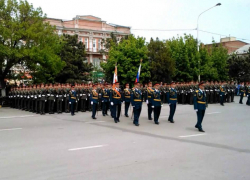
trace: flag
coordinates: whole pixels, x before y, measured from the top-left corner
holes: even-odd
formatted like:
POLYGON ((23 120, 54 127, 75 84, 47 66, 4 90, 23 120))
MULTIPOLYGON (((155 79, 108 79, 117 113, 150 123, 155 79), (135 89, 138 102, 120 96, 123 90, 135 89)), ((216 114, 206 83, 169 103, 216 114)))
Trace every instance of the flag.
POLYGON ((117 68, 117 66, 115 66, 115 69, 113 79, 113 86, 114 88, 114 84, 117 82, 118 82, 117 68))
POLYGON ((140 73, 141 69, 141 62, 137 73, 137 74, 135 82, 139 82, 140 73))

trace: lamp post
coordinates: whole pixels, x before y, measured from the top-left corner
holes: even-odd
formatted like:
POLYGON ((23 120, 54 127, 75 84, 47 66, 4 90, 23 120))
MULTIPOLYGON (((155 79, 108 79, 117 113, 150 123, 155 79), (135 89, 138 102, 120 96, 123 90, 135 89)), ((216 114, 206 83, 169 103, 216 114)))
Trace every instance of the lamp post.
MULTIPOLYGON (((200 16, 204 13, 217 6, 220 6, 221 4, 222 3, 217 3, 217 4, 206 10, 199 14, 197 21, 197 49, 199 53, 199 28, 198 24, 200 16)), ((198 80, 200 83, 200 59, 198 62, 199 67, 199 71, 198 80)))

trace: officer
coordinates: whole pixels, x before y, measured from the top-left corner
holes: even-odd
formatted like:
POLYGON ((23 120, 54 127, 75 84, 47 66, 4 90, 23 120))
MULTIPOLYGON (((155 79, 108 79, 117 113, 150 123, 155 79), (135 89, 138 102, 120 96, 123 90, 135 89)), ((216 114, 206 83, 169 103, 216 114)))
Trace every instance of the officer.
POLYGON ((90 103, 92 106, 92 119, 96 119, 96 116, 95 118, 98 104, 98 99, 99 95, 96 89, 96 85, 93 85, 93 89, 91 90, 90 97, 90 103))
POLYGON ((77 99, 77 97, 75 89, 75 85, 72 84, 71 86, 71 90, 69 92, 69 102, 71 111, 71 115, 74 116, 75 114, 75 106, 77 99))
POLYGON ((196 93, 194 95, 194 109, 197 113, 197 125, 196 123, 195 128, 199 128, 197 129, 201 132, 205 132, 202 128, 202 123, 205 113, 206 108, 207 106, 206 93, 204 89, 204 82, 200 82, 202 83, 199 83, 199 90, 196 90, 196 93))
POLYGON ((65 112, 68 113, 69 113, 69 106, 70 108, 69 104, 70 106, 69 101, 69 97, 70 87, 68 83, 67 83, 65 88, 64 91, 65 105, 65 112))
POLYGON ((232 90, 231 95, 231 102, 234 102, 234 99, 236 86, 235 86, 233 81, 231 81, 230 85, 231 83, 231 92, 232 90))
POLYGON ((224 105, 225 91, 226 91, 225 84, 223 81, 222 84, 220 87, 220 103, 223 107, 224 105))
POLYGON ((128 117, 129 117, 128 114, 129 107, 131 102, 131 89, 130 91, 129 86, 128 82, 125 86, 126 88, 124 90, 123 96, 123 100, 125 103, 125 116, 128 117))
POLYGON ((75 112, 78 112, 78 108, 80 99, 80 93, 79 84, 75 84, 76 100, 75 107, 75 112))
POLYGON ((133 107, 134 119, 133 123, 135 126, 139 126, 139 119, 141 111, 142 106, 142 102, 141 97, 142 99, 142 93, 140 89, 139 90, 140 84, 141 83, 136 82, 138 83, 133 84, 135 85, 135 87, 131 94, 131 103, 133 107))
POLYGON ((154 90, 152 101, 152 107, 154 110, 154 120, 155 124, 159 125, 159 118, 161 111, 161 107, 163 106, 162 103, 163 105, 161 98, 162 97, 161 94, 162 93, 159 89, 159 85, 157 82, 154 86, 155 89, 154 90))
POLYGON ((113 106, 113 110, 114 120, 115 123, 120 122, 119 117, 120 119, 121 105, 123 101, 122 100, 122 95, 121 95, 122 93, 120 88, 119 87, 119 82, 116 82, 115 84, 115 88, 113 88, 113 91, 111 95, 110 93, 110 98, 111 106, 113 106))
POLYGON ((154 89, 152 87, 152 82, 150 82, 149 81, 148 86, 146 93, 147 94, 146 99, 147 97, 146 101, 148 108, 148 120, 152 120, 152 110, 153 112, 152 105, 152 95, 154 91, 154 89))
POLYGON ((168 100, 170 108, 170 114, 168 120, 169 121, 172 123, 174 123, 174 119, 173 118, 175 113, 177 100, 177 92, 175 88, 176 84, 175 86, 175 82, 172 82, 170 85, 171 89, 170 87, 170 91, 168 96, 168 100))
POLYGON ((108 88, 108 84, 105 84, 105 86, 102 90, 102 112, 103 116, 104 116, 108 115, 107 110, 108 112, 108 108, 110 93, 108 88))
POLYGON ((239 90, 240 92, 240 99, 239 103, 242 104, 243 104, 243 101, 242 103, 244 95, 246 91, 245 90, 244 83, 242 82, 239 90))
POLYGON ((97 91, 99 96, 98 97, 98 101, 99 99, 97 110, 100 111, 102 110, 102 96, 103 84, 98 83, 98 86, 97 91))

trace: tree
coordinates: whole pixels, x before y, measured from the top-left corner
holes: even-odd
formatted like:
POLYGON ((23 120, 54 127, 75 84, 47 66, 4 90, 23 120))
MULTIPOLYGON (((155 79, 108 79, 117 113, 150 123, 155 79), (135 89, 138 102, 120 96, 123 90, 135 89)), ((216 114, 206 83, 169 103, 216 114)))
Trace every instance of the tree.
POLYGON ((250 48, 245 56, 244 56, 236 54, 232 54, 228 59, 229 76, 231 80, 236 80, 239 82, 243 82, 250 81, 250 48))
POLYGON ((128 83, 136 81, 135 80, 139 65, 140 65, 140 59, 143 59, 141 68, 140 81, 140 82, 147 81, 150 79, 149 63, 147 55, 148 52, 146 44, 144 38, 138 37, 137 38, 132 35, 125 39, 123 39, 117 44, 111 40, 110 44, 111 44, 109 49, 108 58, 107 62, 101 63, 101 67, 102 67, 106 76, 106 80, 112 82, 113 75, 115 67, 116 62, 117 64, 118 76, 118 80, 123 84, 128 83))
POLYGON ((62 83, 66 83, 64 82, 71 83, 77 82, 79 83, 83 81, 83 80, 87 81, 90 80, 90 73, 93 69, 93 65, 92 64, 88 64, 86 57, 85 47, 82 42, 78 42, 78 36, 76 35, 73 36, 64 34, 63 36, 64 44, 61 51, 61 58, 66 64, 66 65, 62 70, 56 77, 56 81, 62 83))
POLYGON ((198 78, 199 71, 198 64, 198 58, 199 58, 197 50, 197 41, 190 35, 185 35, 183 39, 183 37, 173 38, 167 41, 167 46, 169 46, 171 52, 171 56, 175 61, 175 66, 176 70, 175 71, 175 76, 172 78, 177 81, 186 81, 197 80, 198 78))
POLYGON ((163 82, 169 82, 171 81, 171 77, 174 75, 175 67, 175 62, 171 55, 170 47, 165 42, 161 41, 157 38, 154 41, 151 37, 150 43, 148 45, 148 56, 150 61, 151 73, 151 77, 152 81, 163 82))
POLYGON ((11 72, 10 71, 13 66, 20 64, 27 67, 30 71, 35 73, 41 69, 46 69, 46 73, 52 76, 56 74, 63 68, 64 64, 61 60, 58 54, 59 54, 61 48, 60 37, 55 33, 55 27, 53 27, 48 23, 44 22, 46 15, 44 15, 41 8, 36 9, 25 0, 0 0, 0 79, 2 87, 6 86, 4 80, 11 72))

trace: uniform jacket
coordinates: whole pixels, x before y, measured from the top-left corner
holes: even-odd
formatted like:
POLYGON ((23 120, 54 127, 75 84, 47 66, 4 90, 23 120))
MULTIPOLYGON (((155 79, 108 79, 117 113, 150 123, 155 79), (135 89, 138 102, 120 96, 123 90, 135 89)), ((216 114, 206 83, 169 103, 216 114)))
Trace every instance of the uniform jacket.
POLYGON ((220 95, 225 95, 226 90, 225 86, 220 86, 220 95))
POLYGON ((137 109, 141 108, 142 104, 142 94, 141 90, 140 90, 136 88, 132 91, 131 96, 131 102, 132 106, 136 108, 137 109))
POLYGON ((161 91, 160 90, 156 90, 155 88, 153 95, 152 102, 152 106, 157 107, 157 106, 161 106, 162 105, 161 98, 161 91))
POLYGON ((168 103, 172 104, 176 104, 177 102, 177 90, 173 88, 170 88, 169 95, 168 93, 167 100, 168 98, 168 103))
POLYGON ((90 94, 90 99, 94 104, 98 104, 98 99, 99 95, 97 91, 93 89, 90 94))
POLYGON ((203 92, 200 88, 198 91, 197 89, 194 95, 194 109, 201 110, 205 110, 207 106, 206 95, 206 93, 203 89, 203 92))
POLYGON ((124 92, 122 96, 123 96, 123 101, 127 102, 131 102, 131 90, 129 89, 124 89, 124 92))
POLYGON ((69 95, 69 102, 71 102, 75 103, 77 99, 77 94, 75 90, 74 91, 70 90, 69 95))
POLYGON ((122 100, 122 93, 120 88, 116 88, 114 89, 113 90, 111 94, 110 92, 110 102, 113 102, 115 104, 121 104, 122 100), (116 92, 117 90, 118 92, 119 93, 116 92))

